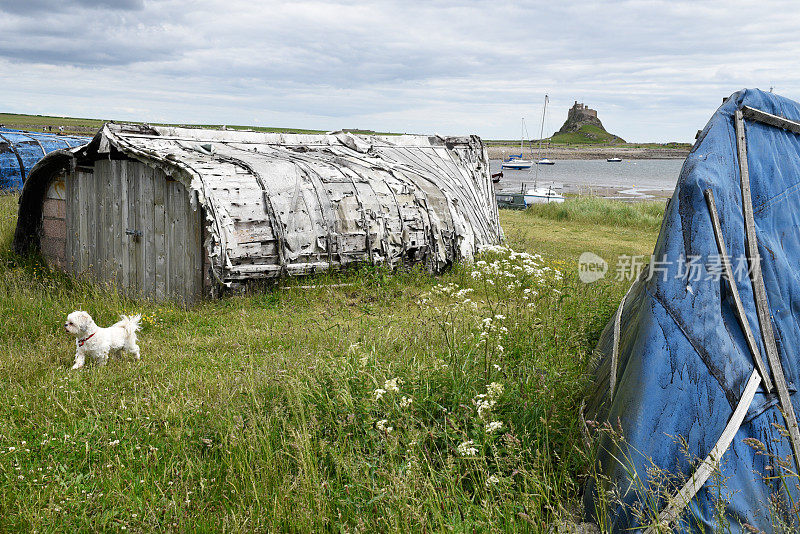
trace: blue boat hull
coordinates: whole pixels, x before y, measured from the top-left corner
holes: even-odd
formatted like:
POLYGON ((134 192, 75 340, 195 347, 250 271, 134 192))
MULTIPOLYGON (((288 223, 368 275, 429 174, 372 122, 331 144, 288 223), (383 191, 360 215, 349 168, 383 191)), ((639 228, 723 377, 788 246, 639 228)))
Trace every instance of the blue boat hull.
MULTIPOLYGON (((711 118, 684 164, 676 189, 667 207, 649 272, 633 284, 620 314, 618 350, 615 355, 615 319, 605 328, 596 350, 598 362, 585 416, 607 430, 598 433, 597 477, 590 479, 583 495, 587 517, 606 523, 612 532, 629 532, 643 527, 664 508, 676 489, 694 477, 701 459, 708 457, 738 406, 754 368, 754 360, 736 316, 729 282, 719 278, 720 259, 704 190, 712 190, 732 267, 741 267, 746 245, 734 113, 744 105, 800 122, 800 103, 754 89, 732 94, 711 118), (693 258, 697 258, 695 273, 685 271, 693 258), (646 510, 642 518, 635 510, 646 510)), ((800 284, 800 135, 747 119, 745 133, 755 225, 764 280, 779 353, 795 412, 800 411, 800 284)), ((768 395, 761 384, 724 456, 717 475, 700 487, 674 528, 682 532, 714 531, 724 527, 740 533, 746 523, 759 531, 775 532, 780 519, 796 525, 797 515, 770 509, 777 503, 800 503, 796 477, 787 476, 785 485, 779 477, 782 467, 773 457, 788 458, 791 469, 796 471, 789 442, 777 428, 787 426, 774 393, 768 395)), ((763 360, 767 359, 746 264, 734 280, 763 360)))

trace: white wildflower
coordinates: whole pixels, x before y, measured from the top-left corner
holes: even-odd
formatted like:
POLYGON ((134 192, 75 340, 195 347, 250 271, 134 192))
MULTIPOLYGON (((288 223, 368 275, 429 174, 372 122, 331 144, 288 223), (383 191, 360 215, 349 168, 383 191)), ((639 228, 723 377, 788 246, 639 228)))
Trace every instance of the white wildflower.
POLYGON ((499 421, 491 421, 485 425, 485 429, 487 433, 492 433, 496 431, 501 429, 503 425, 503 423, 499 421))
POLYGON ((118 439, 114 440, 109 442, 109 446, 115 446, 119 444, 120 442, 120 440, 118 439))
POLYGON ((501 384, 496 382, 492 382, 487 388, 487 393, 490 398, 497 399, 503 394, 504 390, 504 386, 501 384))
POLYGON ((401 408, 406 408, 412 404, 413 400, 413 398, 404 396, 401 399, 400 404, 401 408))
POLYGON ((500 479, 497 475, 492 475, 487 478, 486 482, 486 486, 489 487, 493 486, 499 483, 500 479))
POLYGON ((397 384, 398 380, 398 378, 394 378, 390 380, 386 380, 384 386, 385 390, 391 392, 399 392, 399 388, 397 384))
POLYGON ((388 426, 388 421, 387 419, 383 419, 376 422, 376 428, 380 431, 384 432, 388 434, 392 432, 393 428, 392 426, 388 426))
POLYGON ((491 414, 491 410, 496 403, 496 400, 476 400, 478 414, 479 418, 484 420, 488 419, 491 414))
POLYGON ((381 388, 376 388, 378 389, 375 389, 374 393, 376 400, 380 400, 386 392, 386 390, 381 388))
POLYGON ((476 456, 478 452, 477 448, 474 447, 474 443, 471 439, 458 445, 457 449, 458 453, 462 456, 476 456))
POLYGON ((495 371, 501 371, 501 366, 500 366, 497 364, 493 364, 493 369, 494 367, 495 371))

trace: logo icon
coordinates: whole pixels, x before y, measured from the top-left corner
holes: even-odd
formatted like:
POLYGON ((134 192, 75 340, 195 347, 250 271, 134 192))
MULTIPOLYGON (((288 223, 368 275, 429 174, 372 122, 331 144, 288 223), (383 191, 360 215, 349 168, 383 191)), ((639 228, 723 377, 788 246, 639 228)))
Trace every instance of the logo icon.
POLYGON ((604 278, 605 275, 608 269, 608 264, 603 258, 591 252, 585 252, 580 255, 578 262, 579 274, 580 280, 585 283, 591 283, 604 278))

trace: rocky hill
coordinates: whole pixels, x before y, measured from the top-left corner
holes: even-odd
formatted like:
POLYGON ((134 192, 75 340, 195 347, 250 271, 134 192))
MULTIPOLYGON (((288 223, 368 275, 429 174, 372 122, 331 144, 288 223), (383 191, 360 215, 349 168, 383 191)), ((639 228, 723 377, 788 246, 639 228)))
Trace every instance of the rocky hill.
POLYGON ((567 119, 558 132, 551 137, 552 142, 559 143, 575 143, 579 144, 596 143, 625 143, 623 139, 606 131, 597 115, 597 111, 586 106, 582 103, 575 101, 574 105, 570 108, 567 119))

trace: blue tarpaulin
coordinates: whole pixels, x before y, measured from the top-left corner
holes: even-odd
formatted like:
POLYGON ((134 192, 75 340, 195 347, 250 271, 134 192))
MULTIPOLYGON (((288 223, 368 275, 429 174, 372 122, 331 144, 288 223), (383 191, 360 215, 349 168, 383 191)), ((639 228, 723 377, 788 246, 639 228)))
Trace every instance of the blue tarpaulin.
MULTIPOLYGON (((599 358, 586 415, 591 428, 601 427, 596 472, 585 488, 584 503, 588 517, 615 532, 644 529, 655 523, 677 491, 694 477, 729 425, 736 434, 721 456, 719 467, 690 499, 674 527, 677 531, 747 531, 747 525, 766 532, 782 531, 781 523, 797 525, 800 499, 796 466, 775 388, 768 394, 754 371, 755 358, 746 341, 744 326, 737 318, 731 282, 736 284, 746 319, 764 362, 768 359, 746 252, 744 203, 734 114, 745 106, 800 123, 800 103, 760 90, 743 90, 725 101, 702 131, 684 165, 674 193, 668 205, 650 265, 632 286, 622 306, 615 337, 616 316, 603 332, 597 350, 599 358), (725 278, 705 190, 713 193, 734 282, 725 278), (740 425, 735 423, 734 411, 743 401, 746 412, 740 425), (756 392, 752 402, 747 402, 747 390, 756 392)), ((777 352, 795 412, 800 414, 800 397, 797 393, 800 368, 800 134, 743 115, 755 234, 777 352)), ((768 365, 768 381, 775 382, 775 369, 768 365)))
POLYGON ((91 137, 71 136, 23 131, 0 128, 0 191, 13 191, 21 188, 31 168, 46 154, 55 150, 69 148, 83 145, 90 141, 91 137))

